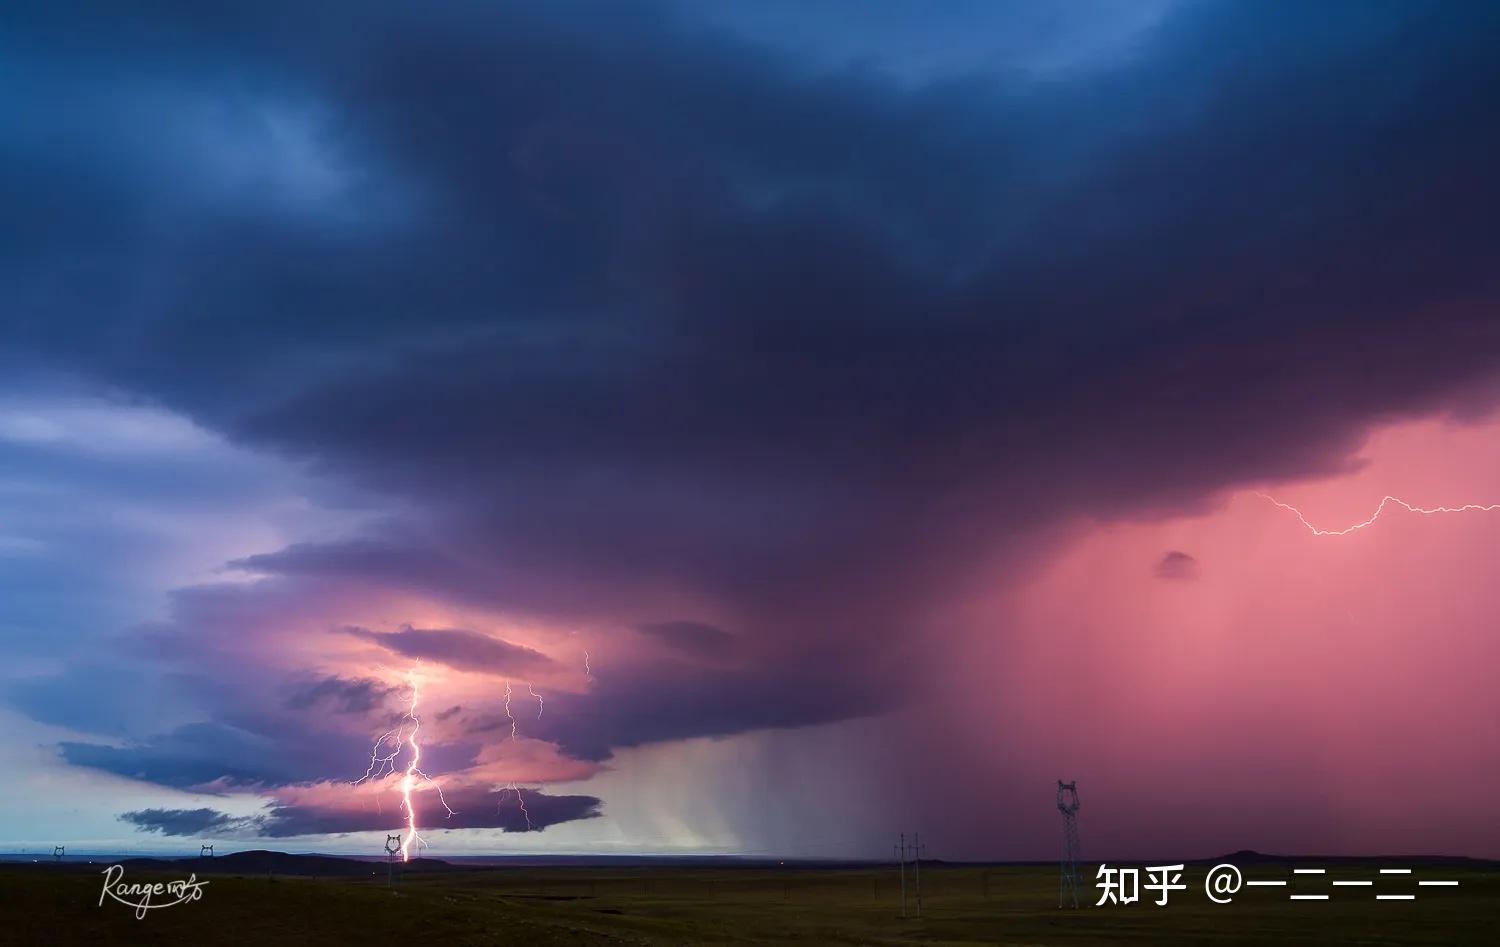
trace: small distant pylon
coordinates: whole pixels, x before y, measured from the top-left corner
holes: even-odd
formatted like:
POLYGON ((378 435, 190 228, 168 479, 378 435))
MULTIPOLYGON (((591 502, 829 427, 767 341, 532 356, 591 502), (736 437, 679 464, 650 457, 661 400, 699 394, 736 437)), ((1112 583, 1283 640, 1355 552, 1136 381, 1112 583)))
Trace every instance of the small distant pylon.
POLYGON ((1063 818, 1063 846, 1060 864, 1059 907, 1064 907, 1070 901, 1073 908, 1080 907, 1080 894, 1082 886, 1077 863, 1080 849, 1077 822, 1077 814, 1080 804, 1075 782, 1065 783, 1059 779, 1057 785, 1056 805, 1063 818))
POLYGON ((388 888, 393 884, 394 865, 396 860, 396 856, 400 853, 402 837, 398 834, 394 835, 387 835, 386 841, 384 847, 388 857, 388 888))
POLYGON ((919 834, 914 834, 910 844, 902 832, 899 844, 894 848, 900 863, 901 873, 901 918, 907 918, 907 892, 906 869, 908 864, 912 864, 916 911, 916 916, 920 918, 922 914, 922 899, 920 877, 920 865, 921 855, 926 846, 920 843, 919 834))

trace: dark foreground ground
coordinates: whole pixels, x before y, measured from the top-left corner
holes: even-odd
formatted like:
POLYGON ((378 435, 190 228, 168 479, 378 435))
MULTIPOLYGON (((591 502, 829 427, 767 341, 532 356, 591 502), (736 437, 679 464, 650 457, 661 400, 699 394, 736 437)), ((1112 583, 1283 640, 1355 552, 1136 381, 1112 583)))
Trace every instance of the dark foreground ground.
MULTIPOLYGON (((393 888, 386 887, 383 866, 361 866, 362 877, 212 873, 199 901, 150 912, 143 920, 112 900, 100 906, 101 866, 0 866, 0 942, 22 944, 398 944, 448 947, 459 945, 729 944, 930 945, 1007 944, 1500 944, 1500 873, 1482 868, 1417 866, 1411 876, 1378 875, 1378 866, 1339 865, 1323 876, 1292 875, 1291 864, 1244 864, 1245 878, 1292 880, 1290 888, 1243 888, 1230 905, 1214 905, 1203 893, 1205 866, 1188 866, 1185 891, 1173 892, 1165 908, 1149 903, 1059 911, 1055 867, 923 867, 923 917, 900 917, 899 884, 895 869, 721 868, 524 868, 412 871, 393 888), (1331 886, 1333 879, 1377 879, 1374 888, 1331 886), (1458 880, 1457 888, 1417 887, 1422 878, 1458 880), (1376 893, 1417 893, 1416 901, 1376 901, 1376 893), (1292 893, 1330 893, 1330 901, 1289 901, 1292 893)), ((165 872, 127 863, 127 881, 169 880, 186 876, 175 867, 165 872)), ((1094 865, 1086 867, 1084 883, 1092 894, 1094 865)))

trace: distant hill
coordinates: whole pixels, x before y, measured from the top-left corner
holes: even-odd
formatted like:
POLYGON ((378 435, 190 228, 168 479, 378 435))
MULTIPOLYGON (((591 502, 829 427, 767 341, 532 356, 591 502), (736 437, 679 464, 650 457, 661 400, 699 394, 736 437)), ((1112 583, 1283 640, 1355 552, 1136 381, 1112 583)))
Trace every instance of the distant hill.
MULTIPOLYGON (((122 859, 119 863, 127 868, 143 871, 180 871, 200 874, 265 874, 319 877, 350 876, 366 876, 384 871, 385 860, 366 860, 314 854, 290 854, 265 850, 252 850, 204 858, 190 857, 177 859, 139 858, 122 859)), ((400 867, 407 872, 435 872, 471 870, 430 858, 415 858, 400 867)))
POLYGON ((1396 867, 1423 865, 1461 866, 1481 870, 1493 869, 1500 863, 1490 860, 1461 856, 1424 855, 1408 856, 1343 856, 1266 854, 1251 850, 1242 850, 1212 859, 1193 860, 1197 863, 1228 863, 1238 865, 1278 863, 1301 863, 1325 865, 1372 865, 1381 864, 1396 867))
MULTIPOLYGON (((23 867, 34 870, 72 872, 101 870, 101 866, 120 864, 131 870, 178 873, 365 878, 385 872, 386 859, 380 856, 343 856, 251 850, 208 857, 152 857, 99 854, 71 856, 57 863, 45 855, 0 855, 0 867, 23 867)), ((457 873, 507 868, 520 869, 545 868, 793 869, 860 870, 895 864, 889 860, 781 859, 725 855, 456 855, 447 860, 416 858, 402 866, 402 871, 424 873, 457 873)), ((1320 867, 1361 866, 1413 867, 1446 866, 1484 871, 1500 870, 1500 862, 1463 856, 1337 856, 1266 854, 1249 849, 1209 858, 1185 859, 1111 858, 1085 860, 1085 864, 1155 865, 1182 862, 1193 865, 1233 864, 1237 866, 1295 864, 1320 867)), ((1042 867, 1056 864, 1055 860, 1000 861, 949 861, 924 858, 923 868, 1042 867)))

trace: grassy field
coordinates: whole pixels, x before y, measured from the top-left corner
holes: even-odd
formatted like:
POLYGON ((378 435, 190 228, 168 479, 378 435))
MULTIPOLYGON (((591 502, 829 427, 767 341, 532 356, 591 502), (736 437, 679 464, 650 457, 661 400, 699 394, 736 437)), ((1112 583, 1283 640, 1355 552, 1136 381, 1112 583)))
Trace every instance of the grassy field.
MULTIPOLYGON (((1229 906, 1212 905, 1203 892, 1203 866, 1188 868, 1187 891, 1173 892, 1170 903, 1058 910, 1055 868, 924 867, 922 917, 900 918, 898 878, 894 870, 774 869, 509 869, 409 876, 392 889, 378 879, 211 876, 201 901, 152 912, 142 921, 116 902, 98 906, 101 877, 85 870, 53 871, 14 866, 0 869, 0 942, 24 944, 419 944, 423 945, 762 944, 894 945, 1043 944, 1491 944, 1500 942, 1500 873, 1420 867, 1414 876, 1385 876, 1372 888, 1330 887, 1334 878, 1378 878, 1375 869, 1337 868, 1325 876, 1299 876, 1291 888, 1244 888, 1229 906), (1375 892, 1420 892, 1416 901, 1375 901, 1375 892), (1457 888, 1417 888, 1422 877, 1457 879, 1457 888), (1292 892, 1332 894, 1330 901, 1289 901, 1292 892)), ((1245 868, 1246 878, 1293 879, 1290 868, 1267 865, 1245 868)), ((135 872, 129 881, 153 880, 150 874, 135 872)))

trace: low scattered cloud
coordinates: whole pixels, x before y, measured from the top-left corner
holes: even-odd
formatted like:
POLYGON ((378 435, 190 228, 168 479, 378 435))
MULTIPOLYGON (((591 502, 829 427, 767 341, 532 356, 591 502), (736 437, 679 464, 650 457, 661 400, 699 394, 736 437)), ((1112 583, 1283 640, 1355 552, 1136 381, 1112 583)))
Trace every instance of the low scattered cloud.
POLYGON ((288 709, 305 710, 318 706, 327 707, 338 713, 353 714, 365 714, 383 707, 388 697, 397 692, 398 688, 370 678, 349 679, 332 675, 314 679, 296 682, 290 686, 285 705, 288 709))
POLYGON ((170 836, 227 835, 241 834, 256 823, 253 818, 237 817, 211 808, 181 809, 150 808, 122 813, 119 819, 132 824, 139 830, 170 836))
POLYGON ((354 626, 343 628, 343 633, 375 643, 392 652, 403 656, 436 662, 460 670, 507 676, 524 676, 528 673, 546 671, 554 666, 554 662, 539 651, 474 631, 459 629, 421 629, 408 626, 393 632, 382 632, 354 626))
POLYGON ((637 629, 641 634, 661 642, 674 649, 696 657, 720 659, 730 656, 735 652, 738 642, 736 636, 713 625, 695 621, 675 620, 638 625, 637 629))
MULTIPOLYGON (((150 808, 122 813, 119 818, 141 831, 176 837, 197 836, 248 836, 277 838, 385 830, 391 826, 391 813, 355 804, 273 803, 262 813, 238 817, 211 808, 183 809, 150 808)), ((428 829, 497 829, 507 832, 541 831, 560 823, 600 817, 602 800, 588 795, 556 795, 523 787, 497 789, 475 784, 444 789, 444 796, 453 814, 447 814, 432 795, 432 803, 424 807, 423 825, 428 829)))
POLYGON ((1192 580, 1198 578, 1199 568, 1198 560, 1190 554, 1177 550, 1170 550, 1164 554, 1155 566, 1154 573, 1159 578, 1175 580, 1192 580))

